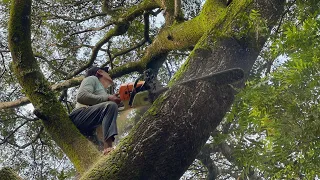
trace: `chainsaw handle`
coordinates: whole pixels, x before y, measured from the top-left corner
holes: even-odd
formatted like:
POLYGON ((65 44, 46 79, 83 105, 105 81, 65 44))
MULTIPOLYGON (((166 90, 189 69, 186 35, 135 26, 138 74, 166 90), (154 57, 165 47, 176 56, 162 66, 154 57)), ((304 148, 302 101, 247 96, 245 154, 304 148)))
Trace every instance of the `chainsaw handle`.
POLYGON ((131 108, 132 106, 133 100, 136 93, 137 84, 139 81, 141 77, 142 79, 142 75, 138 77, 135 82, 133 86, 132 92, 130 94, 130 98, 128 103, 131 108))

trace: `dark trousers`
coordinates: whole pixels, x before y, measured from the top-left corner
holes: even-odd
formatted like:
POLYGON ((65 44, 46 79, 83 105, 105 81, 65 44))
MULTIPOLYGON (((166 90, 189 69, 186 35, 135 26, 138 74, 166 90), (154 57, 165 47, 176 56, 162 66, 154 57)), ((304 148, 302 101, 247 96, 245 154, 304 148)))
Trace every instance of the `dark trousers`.
POLYGON ((114 140, 114 136, 118 134, 116 121, 118 114, 118 107, 116 103, 110 101, 106 102, 105 102, 91 106, 80 108, 73 111, 69 116, 72 121, 84 136, 93 136, 96 128, 100 125, 102 125, 102 129, 104 138, 104 140, 106 140, 111 137, 113 141, 114 140))

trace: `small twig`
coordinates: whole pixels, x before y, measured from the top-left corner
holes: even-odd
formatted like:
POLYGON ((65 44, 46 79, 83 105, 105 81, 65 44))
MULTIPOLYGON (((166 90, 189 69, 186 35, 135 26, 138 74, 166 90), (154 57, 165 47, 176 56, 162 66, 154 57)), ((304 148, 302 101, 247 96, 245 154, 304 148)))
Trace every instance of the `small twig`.
POLYGON ((95 31, 99 31, 111 25, 115 24, 115 22, 111 21, 113 22, 110 22, 106 24, 103 26, 95 28, 92 28, 81 31, 76 32, 71 34, 70 36, 73 36, 79 34, 90 32, 95 31))
POLYGON ((165 63, 169 76, 169 81, 172 77, 172 73, 170 69, 167 61, 165 63))
POLYGON ((35 57, 39 58, 45 61, 49 66, 51 68, 57 72, 61 73, 63 75, 67 75, 69 74, 61 70, 61 66, 62 67, 65 60, 64 58, 64 60, 57 69, 53 64, 52 66, 51 62, 44 57, 40 55, 35 55, 35 57))
MULTIPOLYGON (((28 119, 24 117, 22 117, 28 120, 25 121, 12 131, 3 139, 2 138, 2 142, 0 142, 0 146, 1 145, 5 143, 9 143, 9 138, 15 134, 20 128, 26 124, 31 121, 35 121, 35 119, 28 119)), ((20 117, 22 116, 18 116, 16 117, 20 117)))
POLYGON ((150 24, 149 17, 149 12, 147 12, 143 14, 144 20, 144 35, 145 41, 149 43, 150 45, 152 42, 149 35, 149 31, 150 27, 149 29, 150 24))
POLYGON ((54 15, 50 17, 51 16, 41 16, 45 18, 46 18, 50 20, 51 19, 61 19, 65 21, 72 21, 77 23, 81 23, 81 22, 95 18, 95 17, 99 17, 109 15, 106 13, 97 13, 99 14, 95 14, 81 19, 71 18, 69 17, 71 16, 64 16, 54 15))
POLYGON ((3 52, 0 52, 2 60, 3 68, 4 66, 4 71, 1 73, 0 78, 2 78, 2 77, 5 73, 7 70, 5 65, 4 56, 2 53, 3 52))
POLYGON ((7 143, 20 149, 24 149, 26 148, 37 141, 40 137, 40 136, 43 131, 44 127, 42 126, 40 129, 40 130, 37 134, 33 140, 28 143, 25 144, 21 146, 15 143, 10 142, 8 141, 7 143))

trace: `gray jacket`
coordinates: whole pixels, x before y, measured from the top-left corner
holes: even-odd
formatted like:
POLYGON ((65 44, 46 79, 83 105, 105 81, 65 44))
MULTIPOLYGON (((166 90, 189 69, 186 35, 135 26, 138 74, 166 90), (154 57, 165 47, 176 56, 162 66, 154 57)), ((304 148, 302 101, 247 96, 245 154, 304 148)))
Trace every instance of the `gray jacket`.
POLYGON ((77 101, 75 110, 81 107, 84 107, 97 104, 104 102, 105 102, 108 100, 109 94, 107 94, 107 89, 103 87, 103 86, 99 80, 96 76, 90 76, 83 79, 83 80, 78 91, 76 99, 77 101))

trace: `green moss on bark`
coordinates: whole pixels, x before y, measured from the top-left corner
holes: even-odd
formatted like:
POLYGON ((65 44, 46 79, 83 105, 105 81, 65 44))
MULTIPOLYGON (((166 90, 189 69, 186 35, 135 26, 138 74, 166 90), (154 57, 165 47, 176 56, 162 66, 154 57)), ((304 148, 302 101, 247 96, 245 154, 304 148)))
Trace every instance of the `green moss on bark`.
POLYGON ((19 175, 15 173, 13 169, 6 167, 4 169, 3 167, 0 171, 0 179, 3 180, 22 180, 22 178, 18 176, 19 175))

